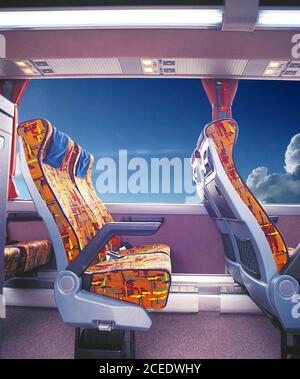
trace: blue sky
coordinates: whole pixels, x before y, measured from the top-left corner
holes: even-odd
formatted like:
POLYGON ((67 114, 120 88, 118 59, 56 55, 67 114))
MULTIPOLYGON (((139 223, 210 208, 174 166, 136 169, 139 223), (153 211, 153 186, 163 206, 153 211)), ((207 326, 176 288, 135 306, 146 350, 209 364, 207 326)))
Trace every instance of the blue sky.
MULTIPOLYGON (((19 117, 20 122, 35 118, 45 118, 78 142, 83 147, 92 152, 97 157, 115 157, 120 149, 127 149, 130 157, 141 156, 147 160, 151 157, 178 157, 182 159, 191 155, 201 130, 211 119, 211 109, 200 80, 188 79, 58 79, 54 80, 32 80, 21 103, 19 117)), ((240 81, 233 107, 233 116, 238 122, 240 129, 239 138, 236 146, 235 159, 241 175, 245 181, 253 169, 263 166, 268 168, 269 172, 284 173, 284 155, 291 138, 300 131, 299 114, 299 82, 260 81, 240 81)), ((106 201, 148 201, 183 202, 186 194, 105 194, 100 196, 106 201)), ((26 197, 23 184, 20 188, 23 196, 26 197)))

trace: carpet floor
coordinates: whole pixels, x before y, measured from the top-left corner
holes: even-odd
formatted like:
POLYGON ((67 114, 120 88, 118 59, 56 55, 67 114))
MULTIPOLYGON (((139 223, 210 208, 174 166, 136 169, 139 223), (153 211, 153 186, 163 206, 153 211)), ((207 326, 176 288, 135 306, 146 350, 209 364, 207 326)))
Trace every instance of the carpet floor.
MULTIPOLYGON (((136 332, 136 358, 158 358, 162 359, 175 358, 183 359, 192 358, 198 359, 225 358, 280 358, 280 334, 265 317, 255 315, 221 315, 216 312, 202 312, 198 314, 171 314, 165 313, 152 315, 153 324, 149 332, 136 332)), ((0 353, 2 358, 73 358, 74 342, 74 329, 64 324, 57 310, 33 308, 9 307, 7 310, 0 353)))

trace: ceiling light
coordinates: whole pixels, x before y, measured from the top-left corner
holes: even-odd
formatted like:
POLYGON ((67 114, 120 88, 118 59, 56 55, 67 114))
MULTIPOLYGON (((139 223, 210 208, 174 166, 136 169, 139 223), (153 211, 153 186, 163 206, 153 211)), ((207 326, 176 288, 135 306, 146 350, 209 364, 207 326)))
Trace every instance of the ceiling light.
POLYGON ((279 69, 283 67, 285 63, 273 61, 271 61, 268 66, 270 68, 272 68, 279 69))
POLYGON ((20 67, 25 67, 26 65, 23 61, 20 61, 16 62, 16 66, 17 65, 20 67))
POLYGON ((181 8, 174 9, 158 8, 138 9, 130 8, 122 9, 96 9, 50 10, 0 11, 0 29, 41 29, 106 28, 204 28, 221 26, 223 13, 221 9, 211 9, 191 8, 187 9, 181 8))
POLYGON ((300 27, 300 10, 293 10, 271 9, 259 10, 259 16, 258 20, 257 27, 280 27, 285 28, 300 27))
POLYGON ((286 66, 288 62, 289 61, 270 61, 263 74, 263 75, 272 76, 280 76, 282 72, 286 66))
POLYGON ((145 73, 153 73, 153 69, 150 67, 145 67, 144 70, 145 73))
POLYGON ((142 60, 142 64, 146 66, 152 65, 152 60, 142 60))
POLYGON ((25 68, 24 67, 23 72, 27 74, 31 74, 34 72, 29 68, 25 68))
POLYGON ((264 75, 275 75, 275 70, 270 69, 266 69, 264 72, 264 75))

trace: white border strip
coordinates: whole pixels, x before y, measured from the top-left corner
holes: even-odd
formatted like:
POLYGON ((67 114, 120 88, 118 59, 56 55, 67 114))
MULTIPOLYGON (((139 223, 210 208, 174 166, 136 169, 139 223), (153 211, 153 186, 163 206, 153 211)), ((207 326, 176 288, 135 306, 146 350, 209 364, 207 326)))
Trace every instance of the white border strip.
POLYGON ((300 204, 265 204, 267 205, 262 205, 268 215, 281 216, 300 216, 300 204))

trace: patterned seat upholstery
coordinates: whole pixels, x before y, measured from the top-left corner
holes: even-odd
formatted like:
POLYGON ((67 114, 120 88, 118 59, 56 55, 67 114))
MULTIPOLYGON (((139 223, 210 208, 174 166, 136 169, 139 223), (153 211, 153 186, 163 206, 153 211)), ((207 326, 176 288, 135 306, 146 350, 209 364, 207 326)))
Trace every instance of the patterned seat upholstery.
POLYGON ((136 253, 124 256, 119 258, 101 262, 87 269, 84 276, 84 286, 91 291, 100 294, 135 303, 147 309, 160 309, 166 304, 168 297, 170 281, 170 259, 167 253, 136 253))
MULTIPOLYGON (((89 153, 85 150, 80 147, 79 145, 75 144, 74 149, 75 153, 78 157, 75 164, 75 167, 70 167, 70 174, 78 190, 86 202, 93 213, 97 220, 102 220, 103 225, 108 222, 114 221, 113 218, 97 195, 94 189, 92 181, 92 170, 94 162, 94 157, 89 153)), ((118 236, 114 236, 112 240, 108 243, 107 249, 114 251, 118 250, 121 244, 121 238, 118 236)))
MULTIPOLYGON (((97 220, 103 220, 103 223, 114 221, 112 216, 97 195, 92 182, 92 170, 94 162, 94 156, 76 144, 74 145, 75 153, 80 157, 76 160, 74 169, 70 168, 70 174, 75 183, 77 188, 92 211, 97 220)), ((128 249, 120 249, 124 246, 119 236, 115 236, 110 242, 107 247, 108 250, 116 252, 121 255, 151 252, 163 252, 170 255, 170 247, 165 244, 156 244, 148 246, 139 246, 128 249)))
POLYGON ((131 248, 125 249, 121 249, 117 252, 122 256, 136 254, 162 253, 166 254, 170 257, 170 248, 168 245, 164 244, 154 244, 152 245, 146 245, 136 246, 131 248))
POLYGON ((13 246, 9 246, 4 248, 4 280, 7 280, 15 276, 16 276, 19 263, 21 254, 21 252, 19 248, 13 246))
MULTIPOLYGON (((79 159, 80 147, 73 142, 70 138, 52 126, 49 121, 37 119, 20 124, 17 133, 21 136, 28 168, 37 189, 42 198, 46 203, 57 225, 69 265, 88 244, 105 223, 113 220, 101 201, 97 197, 91 182, 92 156, 87 152, 88 162, 88 169, 83 176, 77 168, 75 180, 74 173, 77 159, 79 159)), ((161 309, 166 305, 170 284, 171 270, 170 257, 165 252, 170 250, 166 245, 155 245, 148 247, 138 247, 136 255, 134 249, 120 250, 121 258, 107 260, 107 251, 112 249, 118 252, 121 242, 120 238, 116 237, 98 254, 99 259, 94 261, 92 265, 86 272, 83 279, 85 289, 107 296, 134 303, 139 304, 146 309, 161 309)))
POLYGON ((39 267, 45 264, 49 261, 50 257, 51 249, 52 245, 49 240, 41 240, 39 241, 21 242, 11 245, 5 247, 4 254, 4 280, 7 280, 11 278, 39 267))

